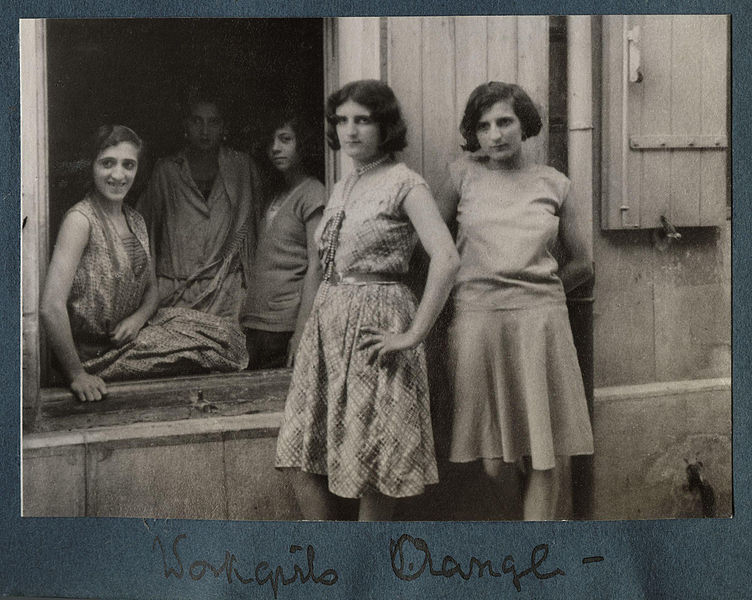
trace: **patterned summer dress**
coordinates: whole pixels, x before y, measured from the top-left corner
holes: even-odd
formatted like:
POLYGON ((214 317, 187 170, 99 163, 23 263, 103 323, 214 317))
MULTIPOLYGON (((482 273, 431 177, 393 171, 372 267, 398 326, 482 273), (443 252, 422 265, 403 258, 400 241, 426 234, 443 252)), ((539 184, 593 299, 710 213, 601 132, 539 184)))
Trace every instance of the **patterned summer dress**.
MULTIPOLYGON (((329 490, 342 497, 357 498, 375 491, 395 498, 422 494, 425 485, 438 482, 430 417, 426 364, 423 346, 392 354, 383 365, 367 365, 367 351, 357 349, 363 327, 374 327, 395 332, 407 331, 416 311, 416 299, 404 283, 321 284, 301 339, 277 447, 276 467, 291 467, 328 476, 329 490)), ((426 185, 422 178, 399 162, 365 174, 346 200, 343 180, 336 185, 322 219, 318 234, 320 251, 323 255, 334 215, 344 206, 346 215, 341 225, 335 260, 336 272, 403 274, 408 271, 408 263, 418 238, 401 204, 413 186, 426 185)))
POLYGON ((88 197, 69 209, 86 217, 90 225, 89 241, 84 250, 73 280, 67 306, 74 343, 85 370, 108 381, 215 371, 236 371, 245 367, 248 361, 243 333, 233 320, 181 307, 159 309, 135 339, 119 347, 112 347, 109 336, 116 325, 140 307, 150 278, 148 234, 144 220, 138 212, 125 204, 123 211, 134 238, 120 239, 112 224, 95 200, 88 197))

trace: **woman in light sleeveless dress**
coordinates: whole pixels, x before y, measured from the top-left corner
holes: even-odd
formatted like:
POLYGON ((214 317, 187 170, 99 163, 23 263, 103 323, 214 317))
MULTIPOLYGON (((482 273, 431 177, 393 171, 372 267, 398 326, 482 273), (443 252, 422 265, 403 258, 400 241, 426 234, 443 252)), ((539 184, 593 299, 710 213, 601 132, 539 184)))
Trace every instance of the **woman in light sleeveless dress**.
POLYGON ((570 180, 555 169, 526 161, 522 150, 523 140, 538 134, 542 121, 530 97, 516 84, 490 82, 477 87, 469 97, 461 125, 466 153, 450 166, 450 187, 440 200, 446 219, 457 218, 457 242, 461 263, 454 291, 454 319, 449 332, 450 367, 454 401, 450 462, 482 461, 485 471, 500 486, 512 484, 504 480, 504 463, 516 463, 525 475, 522 503, 525 520, 553 519, 558 493, 557 457, 593 453, 593 439, 581 375, 568 319, 565 294, 592 276, 592 256, 588 241, 587 205, 572 196, 570 180))

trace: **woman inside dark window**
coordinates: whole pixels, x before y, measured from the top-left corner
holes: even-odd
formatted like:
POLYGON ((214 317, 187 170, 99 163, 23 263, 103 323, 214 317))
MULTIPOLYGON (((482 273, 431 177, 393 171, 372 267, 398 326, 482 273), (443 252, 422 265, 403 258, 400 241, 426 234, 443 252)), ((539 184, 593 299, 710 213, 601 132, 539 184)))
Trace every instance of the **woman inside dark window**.
POLYGON ((161 306, 182 306, 237 320, 249 280, 249 264, 254 240, 253 213, 255 204, 259 202, 258 178, 255 166, 247 154, 224 146, 225 122, 220 98, 207 90, 199 90, 189 95, 183 125, 186 144, 177 154, 160 159, 154 167, 148 186, 137 207, 148 223, 155 256, 161 306))
POLYGON ((316 131, 297 114, 283 112, 269 119, 270 131, 265 143, 266 159, 267 204, 262 212, 258 230, 257 244, 246 301, 241 316, 241 323, 246 333, 250 369, 275 368, 291 364, 321 279, 321 272, 314 232, 318 226, 326 199, 325 187, 309 174, 317 140, 316 131))

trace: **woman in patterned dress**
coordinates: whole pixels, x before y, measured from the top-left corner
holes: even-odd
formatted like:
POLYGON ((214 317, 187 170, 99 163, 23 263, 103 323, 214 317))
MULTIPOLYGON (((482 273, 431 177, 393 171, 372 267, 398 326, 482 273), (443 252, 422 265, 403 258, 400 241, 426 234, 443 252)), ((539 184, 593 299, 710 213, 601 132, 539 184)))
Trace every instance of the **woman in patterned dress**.
POLYGON ((477 87, 469 97, 460 129, 466 141, 465 154, 450 166, 451 190, 440 199, 446 219, 456 216, 458 226, 457 241, 461 262, 454 293, 455 315, 449 334, 450 362, 454 391, 454 403, 450 461, 459 462, 482 460, 485 471, 499 486, 505 485, 503 463, 516 463, 526 475, 522 503, 525 520, 553 520, 559 488, 555 457, 593 453, 593 440, 581 375, 569 325, 565 294, 592 276, 592 256, 588 241, 587 205, 572 197, 570 180, 555 169, 526 161, 521 143, 541 130, 541 118, 530 97, 516 84, 490 82, 477 87))
POLYGON ((186 369, 227 371, 242 369, 248 361, 242 332, 229 320, 188 309, 162 309, 153 318, 159 299, 146 226, 139 213, 123 203, 137 173, 142 143, 136 133, 124 126, 110 125, 99 128, 92 142, 92 187, 86 197, 67 211, 60 228, 45 283, 40 313, 52 349, 75 395, 82 401, 100 400, 107 392, 105 381, 180 373, 186 369))
POLYGON ((406 146, 406 129, 394 94, 386 84, 372 79, 350 83, 329 97, 326 109, 328 143, 335 151, 341 148, 354 161, 355 171, 336 184, 317 231, 324 275, 300 343, 277 447, 277 468, 292 468, 292 482, 305 519, 335 519, 334 496, 359 499, 359 520, 385 520, 391 518, 397 498, 422 494, 426 485, 438 482, 430 417, 426 365, 422 343, 447 298, 459 262, 450 234, 423 179, 393 157, 406 146), (402 280, 418 238, 431 259, 424 295, 419 305, 402 280))

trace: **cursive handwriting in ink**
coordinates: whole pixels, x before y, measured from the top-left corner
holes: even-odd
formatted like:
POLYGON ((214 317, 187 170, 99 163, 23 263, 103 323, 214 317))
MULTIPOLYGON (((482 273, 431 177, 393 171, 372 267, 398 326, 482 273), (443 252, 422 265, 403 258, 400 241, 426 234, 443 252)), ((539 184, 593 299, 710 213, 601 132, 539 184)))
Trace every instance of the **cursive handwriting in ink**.
POLYGON ((565 572, 558 568, 548 572, 543 572, 539 569, 548 556, 549 548, 547 544, 538 544, 532 551, 530 559, 530 567, 518 572, 512 555, 505 556, 500 565, 501 572, 495 570, 491 560, 482 561, 474 556, 469 559, 467 569, 463 570, 462 565, 453 557, 447 554, 442 560, 440 569, 436 569, 428 544, 423 539, 404 534, 396 541, 390 540, 391 567, 395 575, 403 581, 415 581, 428 569, 430 576, 441 576, 448 578, 458 575, 465 580, 469 580, 477 569, 477 578, 482 577, 485 571, 490 577, 501 577, 508 574, 512 574, 512 582, 518 592, 521 592, 521 579, 532 573, 538 580, 545 580, 559 575, 564 576, 565 572))
MULTIPOLYGON (((239 569, 237 556, 226 549, 223 562, 218 566, 207 560, 200 559, 191 562, 188 568, 188 576, 195 581, 201 580, 209 571, 216 579, 224 574, 229 584, 236 580, 243 585, 255 582, 260 586, 270 584, 274 598, 278 598, 279 588, 297 582, 304 584, 310 581, 314 583, 329 586, 336 584, 339 576, 335 569, 326 569, 317 576, 314 564, 315 560, 315 549, 309 544, 306 551, 307 571, 297 563, 292 566, 292 574, 286 576, 284 567, 280 564, 273 568, 265 561, 258 562, 253 571, 253 576, 243 575, 239 569)), ((168 565, 167 553, 159 536, 155 536, 152 546, 152 552, 158 546, 161 553, 164 576, 167 580, 171 576, 181 580, 185 574, 183 558, 178 547, 181 541, 187 538, 186 533, 175 536, 172 545, 172 558, 177 566, 168 565)), ((302 546, 290 545, 290 554, 294 554, 302 550, 302 546)))

